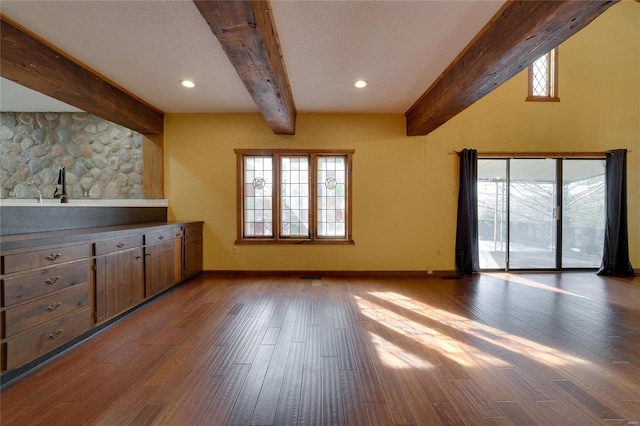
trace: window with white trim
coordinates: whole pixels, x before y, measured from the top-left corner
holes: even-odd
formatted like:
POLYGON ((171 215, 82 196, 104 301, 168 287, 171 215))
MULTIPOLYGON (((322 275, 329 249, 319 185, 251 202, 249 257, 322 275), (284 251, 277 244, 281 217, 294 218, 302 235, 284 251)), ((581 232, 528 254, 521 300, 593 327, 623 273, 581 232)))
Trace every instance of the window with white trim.
POLYGON ((236 150, 238 173, 238 243, 353 243, 351 236, 351 173, 353 150, 342 151, 324 150, 236 150))

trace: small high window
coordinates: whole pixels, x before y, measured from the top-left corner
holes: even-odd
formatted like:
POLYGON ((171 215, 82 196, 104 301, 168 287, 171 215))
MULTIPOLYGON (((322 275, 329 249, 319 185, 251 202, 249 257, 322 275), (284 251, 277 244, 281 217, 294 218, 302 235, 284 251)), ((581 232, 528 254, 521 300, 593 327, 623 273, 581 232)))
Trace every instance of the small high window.
POLYGON ((236 150, 238 169, 238 242, 289 243, 314 242, 352 243, 351 236, 351 167, 353 151, 295 150, 236 150))
POLYGON ((533 64, 529 66, 529 87, 527 101, 559 101, 558 92, 558 49, 556 48, 536 60, 533 64))

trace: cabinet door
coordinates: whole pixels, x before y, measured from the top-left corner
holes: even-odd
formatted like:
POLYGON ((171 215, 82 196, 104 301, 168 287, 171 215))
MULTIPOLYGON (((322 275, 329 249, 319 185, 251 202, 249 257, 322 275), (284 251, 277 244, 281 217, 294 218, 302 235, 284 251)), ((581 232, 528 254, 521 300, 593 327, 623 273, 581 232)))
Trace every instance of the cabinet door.
POLYGON ((177 284, 183 280, 183 258, 184 254, 183 247, 183 233, 181 228, 174 228, 174 245, 173 268, 173 275, 172 284, 177 284))
POLYGON ((202 223, 195 223, 185 226, 184 234, 185 236, 184 245, 184 263, 183 278, 186 279, 202 271, 203 255, 203 251, 202 247, 203 243, 202 236, 202 223))
POLYGON ((188 278, 202 271, 203 256, 202 247, 202 235, 198 234, 185 238, 185 249, 184 272, 184 279, 188 278))
POLYGON ((117 271, 116 265, 117 257, 114 253, 106 256, 99 257, 95 259, 95 321, 98 323, 110 318, 111 314, 114 309, 113 294, 112 285, 116 281, 117 271))
POLYGON ((164 243, 151 245, 145 247, 145 281, 146 297, 153 296, 170 287, 174 284, 174 242, 172 240, 164 243))
POLYGON ((142 254, 142 247, 118 253, 120 267, 119 271, 120 277, 119 281, 120 285, 119 298, 119 311, 123 311, 141 302, 144 298, 144 271, 142 254))
POLYGON ((96 290, 96 305, 95 310, 96 322, 101 322, 114 316, 139 303, 144 298, 144 279, 142 255, 142 247, 117 252, 96 258, 96 278, 95 282, 96 290))

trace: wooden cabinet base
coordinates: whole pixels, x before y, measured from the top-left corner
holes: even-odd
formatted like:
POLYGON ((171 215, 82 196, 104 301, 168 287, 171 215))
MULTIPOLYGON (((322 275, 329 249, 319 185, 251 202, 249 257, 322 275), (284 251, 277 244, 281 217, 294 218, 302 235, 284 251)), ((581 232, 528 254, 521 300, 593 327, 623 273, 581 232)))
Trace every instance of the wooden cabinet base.
POLYGON ((25 235, 25 244, 11 246, 0 241, 0 371, 2 375, 2 387, 6 382, 6 378, 19 377, 56 354, 74 345, 158 295, 188 277, 202 270, 202 223, 187 223, 134 226, 117 229, 99 228, 80 237, 70 234, 65 238, 58 233, 42 233, 36 237, 25 235))

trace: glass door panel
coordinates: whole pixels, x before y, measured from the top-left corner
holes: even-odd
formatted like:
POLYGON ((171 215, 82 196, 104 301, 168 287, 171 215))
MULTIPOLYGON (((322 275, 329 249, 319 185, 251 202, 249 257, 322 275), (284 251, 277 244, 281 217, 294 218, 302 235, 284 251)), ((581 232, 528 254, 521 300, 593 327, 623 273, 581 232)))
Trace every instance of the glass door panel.
POLYGON ((604 236, 605 198, 605 169, 604 160, 564 160, 563 165, 563 207, 562 224, 563 228, 562 237, 562 268, 597 268, 601 265, 604 236))
POLYGON ((556 268, 556 205, 557 201, 556 184, 556 161, 551 159, 512 159, 510 163, 509 208, 509 269, 551 269, 556 268))
POLYGON ((508 159, 478 159, 478 182, 477 186, 478 198, 478 222, 480 269, 506 269, 507 237, 507 215, 506 211, 507 203, 507 169, 508 159))

